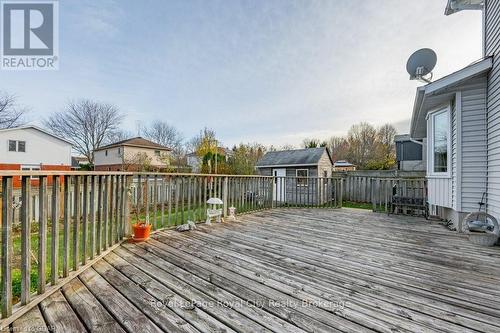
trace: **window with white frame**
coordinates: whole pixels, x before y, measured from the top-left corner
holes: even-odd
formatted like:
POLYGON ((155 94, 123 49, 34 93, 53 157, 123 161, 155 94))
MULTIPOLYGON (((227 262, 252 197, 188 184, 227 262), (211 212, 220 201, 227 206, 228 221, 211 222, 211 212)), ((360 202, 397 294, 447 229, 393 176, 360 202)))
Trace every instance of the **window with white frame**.
POLYGON ((26 142, 24 141, 12 140, 8 140, 8 148, 9 152, 26 152, 26 142))
POLYGON ((445 175, 449 174, 450 160, 451 153, 450 150, 451 145, 450 120, 450 115, 449 108, 444 109, 430 114, 430 143, 429 150, 430 154, 429 158, 430 164, 430 173, 436 175, 445 175))
POLYGON ((296 173, 297 181, 296 179, 297 186, 308 186, 308 169, 296 169, 296 173))

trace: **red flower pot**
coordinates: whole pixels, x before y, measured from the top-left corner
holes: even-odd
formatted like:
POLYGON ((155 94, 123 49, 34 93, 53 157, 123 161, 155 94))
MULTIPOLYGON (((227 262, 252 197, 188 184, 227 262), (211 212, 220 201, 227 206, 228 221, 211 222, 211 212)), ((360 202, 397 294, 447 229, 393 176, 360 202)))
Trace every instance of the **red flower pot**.
POLYGON ((151 229, 151 224, 144 224, 138 223, 131 226, 133 227, 133 231, 134 237, 133 235, 133 240, 137 242, 149 240, 151 229))

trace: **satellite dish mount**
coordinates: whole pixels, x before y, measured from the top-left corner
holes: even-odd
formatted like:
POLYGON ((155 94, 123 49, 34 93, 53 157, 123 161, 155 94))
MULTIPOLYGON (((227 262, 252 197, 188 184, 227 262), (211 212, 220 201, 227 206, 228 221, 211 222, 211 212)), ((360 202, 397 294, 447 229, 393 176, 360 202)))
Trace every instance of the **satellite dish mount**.
POLYGON ((436 53, 432 50, 428 48, 423 48, 413 53, 409 58, 407 62, 406 68, 410 76, 410 80, 418 80, 422 82, 429 83, 431 82, 433 76, 432 71, 436 65, 437 59, 436 53))

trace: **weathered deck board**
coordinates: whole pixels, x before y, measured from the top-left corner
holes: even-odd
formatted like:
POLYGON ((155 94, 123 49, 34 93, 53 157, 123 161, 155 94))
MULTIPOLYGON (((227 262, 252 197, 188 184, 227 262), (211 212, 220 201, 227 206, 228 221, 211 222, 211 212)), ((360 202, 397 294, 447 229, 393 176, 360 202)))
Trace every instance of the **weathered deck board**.
POLYGON ((84 323, 92 332, 115 333, 125 332, 115 320, 83 284, 79 279, 75 279, 63 286, 62 290, 64 295, 69 303, 84 323))
POLYGON ((71 332, 102 331, 127 332, 298 332, 500 332, 500 309, 497 304, 500 293, 500 248, 475 247, 462 235, 449 231, 440 224, 413 217, 389 216, 360 210, 292 209, 276 209, 239 216, 238 222, 198 226, 197 231, 186 233, 167 231, 159 232, 147 243, 127 243, 116 249, 32 310, 14 322, 10 328, 17 330, 37 328, 43 330, 71 332), (334 307, 339 301, 344 307, 334 307))

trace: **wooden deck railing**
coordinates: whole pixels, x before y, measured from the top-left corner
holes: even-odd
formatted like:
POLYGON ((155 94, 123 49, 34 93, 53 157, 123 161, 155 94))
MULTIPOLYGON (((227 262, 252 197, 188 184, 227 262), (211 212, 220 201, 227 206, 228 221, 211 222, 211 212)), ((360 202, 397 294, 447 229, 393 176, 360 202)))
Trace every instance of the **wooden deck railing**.
POLYGON ((228 207, 235 207, 237 214, 276 207, 340 207, 342 202, 342 181, 334 178, 313 178, 147 173, 107 172, 17 171, 0 171, 1 187, 0 199, 1 223, 1 265, 0 308, 2 316, 0 326, 3 328, 117 246, 131 233, 131 224, 138 220, 149 220, 153 230, 175 226, 190 221, 202 221, 206 220, 207 200, 211 197, 219 197, 223 202, 223 215, 228 216, 228 207))
MULTIPOLYGON (((408 198, 415 198, 422 199, 424 203, 427 201, 427 180, 424 178, 370 178, 370 193, 373 211, 377 211, 388 212, 392 199, 394 195, 393 191, 396 191, 395 195, 408 198)), ((402 212, 406 214, 406 209, 402 212)))

